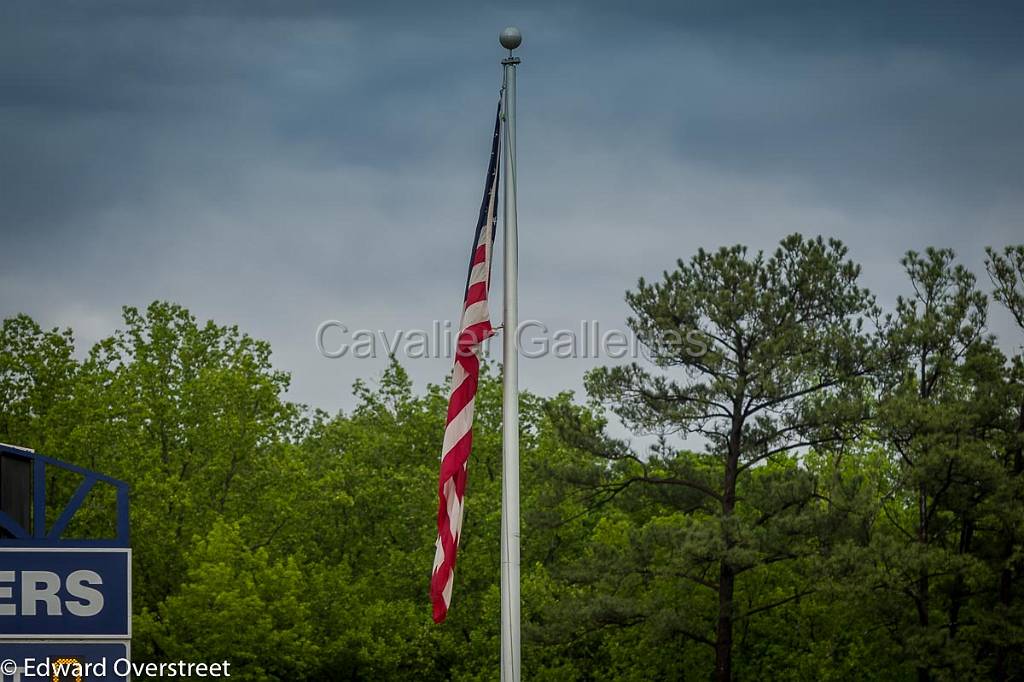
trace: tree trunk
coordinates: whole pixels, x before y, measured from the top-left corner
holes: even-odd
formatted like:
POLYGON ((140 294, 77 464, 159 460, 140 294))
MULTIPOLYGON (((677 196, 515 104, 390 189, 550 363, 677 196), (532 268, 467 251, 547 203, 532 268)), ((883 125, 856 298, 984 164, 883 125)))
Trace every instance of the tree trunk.
MULTIPOLYGON (((951 591, 949 610, 949 636, 951 640, 956 638, 959 630, 959 616, 965 597, 965 580, 962 572, 958 572, 955 577, 951 591)), ((970 553, 973 536, 974 524, 972 520, 965 518, 962 522, 958 553, 962 556, 970 553)))
MULTIPOLYGON (((1012 598, 1012 571, 1008 568, 1004 568, 1000 573, 999 601, 1004 607, 1008 609, 1012 598)), ((994 679, 998 682, 1005 682, 1007 678, 1008 647, 1004 645, 998 645, 996 652, 996 657, 994 673, 994 679)), ((1012 551, 1012 546, 1008 551, 1012 551)))
POLYGON ((735 575, 731 566, 724 559, 720 565, 719 592, 719 610, 716 631, 716 671, 715 678, 716 682, 732 682, 731 662, 733 627, 733 615, 732 611, 735 575))
MULTIPOLYGON (((919 624, 923 630, 927 630, 929 623, 929 577, 927 564, 920 571, 918 582, 918 616, 919 624)), ((919 517, 918 538, 922 552, 926 551, 929 542, 928 531, 928 513, 927 488, 923 483, 919 490, 919 517)), ((929 682, 930 678, 928 665, 922 665, 917 668, 917 674, 918 682, 929 682)))
POLYGON ((733 604, 736 571, 731 562, 730 552, 735 543, 731 519, 736 505, 736 491, 743 431, 747 356, 743 350, 742 340, 737 336, 735 343, 737 348, 738 380, 737 390, 732 399, 731 423, 723 483, 721 532, 725 554, 720 561, 719 588, 719 606, 715 640, 716 662, 715 682, 732 682, 733 604))
MULTIPOLYGON (((720 560, 719 591, 719 607, 716 628, 716 671, 715 678, 716 682, 732 682, 731 660, 733 637, 733 603, 735 580, 735 571, 727 555, 720 560)), ((722 519, 725 550, 728 554, 734 543, 729 520, 735 508, 736 482, 738 463, 738 455, 730 454, 727 462, 724 481, 722 505, 723 515, 722 519)), ((734 452, 738 452, 738 429, 734 429, 733 440, 735 445, 734 452)))

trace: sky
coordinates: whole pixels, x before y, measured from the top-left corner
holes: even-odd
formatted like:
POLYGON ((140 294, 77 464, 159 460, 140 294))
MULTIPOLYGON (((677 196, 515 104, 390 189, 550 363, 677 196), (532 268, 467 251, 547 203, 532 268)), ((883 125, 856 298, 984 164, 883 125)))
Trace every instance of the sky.
MULTIPOLYGON (((272 343, 276 367, 292 372, 291 399, 330 411, 352 408, 351 383, 380 377, 387 357, 325 359, 315 347, 316 329, 325 319, 393 335, 458 318, 501 77, 499 31, 509 23, 521 27, 518 113, 520 316, 557 329, 579 329, 581 319, 620 329, 629 313, 623 295, 641 276, 655 278, 698 250, 740 243, 767 250, 792 231, 841 239, 863 268, 863 282, 888 306, 907 288, 898 260, 906 250, 948 246, 983 279, 984 247, 1024 242, 1024 39, 1024 8, 1015 3, 917 2, 475 2, 64 1, 4 0, 0 13, 0 317, 26 312, 43 325, 73 328, 80 353, 121 325, 121 306, 168 300, 272 343)), ((523 359, 520 384, 542 394, 581 389, 584 372, 611 359, 523 359)), ((419 387, 445 379, 451 360, 400 358, 419 387)), ((991 327, 1007 339, 1014 334, 1004 315, 993 314, 991 327)), ((495 268, 494 319, 500 316, 501 267, 495 268)))

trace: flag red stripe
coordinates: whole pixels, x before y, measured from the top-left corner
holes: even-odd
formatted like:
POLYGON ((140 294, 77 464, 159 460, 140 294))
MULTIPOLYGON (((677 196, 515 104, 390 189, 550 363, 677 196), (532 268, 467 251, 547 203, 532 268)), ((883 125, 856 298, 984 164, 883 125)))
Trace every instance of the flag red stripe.
POLYGON ((466 307, 487 299, 488 288, 488 284, 485 280, 471 285, 467 292, 466 303, 466 307))
POLYGON ((462 363, 465 369, 469 372, 470 368, 465 365, 471 364, 472 370, 464 381, 453 392, 450 398, 447 414, 447 423, 451 423, 471 400, 472 401, 474 397, 477 389, 477 379, 476 375, 479 365, 475 356, 466 358, 462 363))

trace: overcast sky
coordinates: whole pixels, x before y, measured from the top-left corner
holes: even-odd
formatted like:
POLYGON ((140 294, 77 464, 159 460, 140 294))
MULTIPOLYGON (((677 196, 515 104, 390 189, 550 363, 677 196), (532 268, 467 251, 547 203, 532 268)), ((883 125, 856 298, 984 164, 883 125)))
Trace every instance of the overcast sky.
MULTIPOLYGON (((352 329, 411 330, 458 316, 500 81, 499 29, 513 22, 524 32, 519 79, 520 312, 556 328, 578 328, 581 318, 620 327, 628 313, 622 295, 642 275, 653 277, 699 248, 738 243, 769 249, 791 231, 839 237, 864 267, 864 282, 887 304, 905 288, 898 260, 905 249, 947 245, 979 273, 985 246, 1024 242, 1024 20, 1020 3, 755 2, 519 2, 488 6, 480 2, 82 2, 3 0, 0 11, 0 316, 26 312, 46 326, 73 327, 81 352, 120 325, 120 308, 163 298, 272 342, 276 365, 293 373, 291 398, 332 411, 351 407, 351 381, 378 376, 387 360, 325 359, 315 350, 314 333, 321 320, 338 319, 352 329)), ((596 361, 523 360, 522 385, 545 394, 581 386, 581 376, 596 361)), ((449 360, 406 360, 417 385, 445 378, 449 360)))

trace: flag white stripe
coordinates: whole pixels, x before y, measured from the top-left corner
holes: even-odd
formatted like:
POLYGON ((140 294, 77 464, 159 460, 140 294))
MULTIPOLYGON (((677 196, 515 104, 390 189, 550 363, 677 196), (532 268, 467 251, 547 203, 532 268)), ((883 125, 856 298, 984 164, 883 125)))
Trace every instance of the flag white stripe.
POLYGON ((469 432, 472 427, 474 410, 474 400, 470 400, 453 420, 447 425, 443 440, 442 460, 443 462, 457 442, 469 432))

